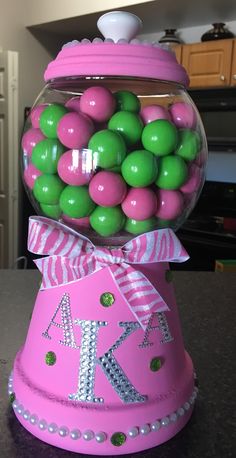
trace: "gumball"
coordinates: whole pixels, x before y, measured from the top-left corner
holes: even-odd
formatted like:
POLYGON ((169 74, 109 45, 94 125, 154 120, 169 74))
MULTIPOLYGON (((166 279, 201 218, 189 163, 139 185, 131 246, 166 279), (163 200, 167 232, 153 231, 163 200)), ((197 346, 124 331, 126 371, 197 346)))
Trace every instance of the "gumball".
POLYGON ((27 131, 24 134, 22 138, 22 142, 21 143, 24 155, 30 157, 31 157, 32 151, 35 146, 44 139, 45 139, 45 137, 41 131, 37 128, 32 128, 27 131))
POLYGON ((155 217, 153 217, 145 220, 139 221, 138 221, 134 219, 127 218, 124 228, 126 231, 135 235, 136 235, 154 230, 155 226, 157 225, 157 221, 155 217))
POLYGON ((157 201, 155 193, 151 189, 147 188, 131 188, 128 193, 121 206, 123 211, 127 217, 140 221, 145 220, 151 217, 155 214, 157 206, 157 201))
POLYGON ((129 91, 119 91, 114 94, 116 101, 116 110, 119 111, 130 111, 128 112, 138 113, 141 105, 139 100, 137 96, 133 93, 129 91))
POLYGON ((41 175, 36 179, 34 184, 33 193, 37 201, 43 204, 54 205, 58 204, 61 192, 63 191, 65 185, 58 176, 54 175, 41 175))
POLYGON ((27 186, 31 189, 33 189, 35 181, 41 174, 41 171, 37 169, 34 165, 30 163, 24 171, 24 180, 27 186))
POLYGON ((69 148, 79 149, 86 146, 94 130, 93 124, 89 117, 81 113, 70 112, 72 113, 67 113, 62 117, 58 123, 57 129, 57 133, 58 137, 62 144, 69 148))
POLYGON ((149 185, 154 182, 157 176, 158 170, 157 161, 154 155, 148 151, 144 150, 137 150, 130 153, 125 159, 122 164, 122 173, 123 177, 128 184, 133 187, 145 187, 149 185))
POLYGON ((65 107, 71 111, 80 112, 80 96, 75 96, 77 97, 73 97, 70 99, 65 103, 65 107))
POLYGON ((145 125, 155 120, 161 119, 165 119, 169 121, 171 120, 170 114, 166 108, 160 105, 150 105, 146 106, 141 109, 140 116, 144 124, 145 125))
POLYGON ((94 173, 93 168, 93 160, 91 151, 87 150, 80 150, 74 149, 66 152, 60 157, 57 168, 58 174, 62 180, 66 183, 70 185, 78 186, 88 184, 94 173))
POLYGON ((59 219, 61 215, 61 210, 59 205, 54 205, 42 204, 41 202, 40 206, 43 213, 45 215, 48 217, 55 219, 59 219))
POLYGON ((70 217, 75 218, 81 218, 89 215, 95 209, 95 204, 92 200, 89 194, 87 186, 82 186, 78 187, 76 186, 71 186, 67 185, 61 194, 59 203, 63 213, 70 217))
POLYGON ((177 144, 178 138, 178 133, 176 127, 172 123, 167 120, 163 119, 159 119, 154 121, 153 121, 146 125, 143 130, 142 135, 142 141, 144 148, 145 148, 153 153, 158 156, 163 156, 167 155, 171 153, 175 150, 177 144))
POLYGON ((90 217, 90 223, 93 229, 100 235, 106 237, 113 235, 121 230, 124 225, 125 221, 125 217, 120 207, 119 206, 113 207, 106 207, 98 206, 93 212, 90 217))
POLYGON ((95 168, 98 166, 105 169, 120 165, 125 157, 126 153, 126 146, 124 141, 122 137, 119 133, 107 129, 95 133, 91 138, 89 142, 88 147, 93 153, 93 163, 95 168))
POLYGON ((58 161, 60 157, 64 151, 63 145, 56 139, 51 139, 47 138, 38 143, 34 148, 32 152, 32 162, 35 166, 38 169, 42 172, 48 174, 53 174, 57 172, 57 167, 58 161))
POLYGON ((175 102, 169 109, 172 121, 177 127, 178 128, 188 128, 192 129, 195 127, 197 120, 195 111, 191 104, 184 102, 175 102))
POLYGON ((201 180, 201 172, 200 168, 196 165, 195 164, 191 164, 188 171, 188 176, 187 180, 184 184, 180 189, 183 193, 189 194, 194 192, 198 190, 200 186, 201 180))
POLYGON ((80 111, 86 114, 93 120, 97 122, 102 122, 106 121, 111 117, 115 110, 115 106, 116 104, 115 99, 112 93, 107 88, 100 86, 95 86, 89 88, 85 90, 80 99, 80 111))
POLYGON ((68 225, 73 226, 76 228, 89 228, 90 226, 90 221, 89 217, 77 218, 71 218, 64 214, 62 216, 63 221, 68 224, 68 225))
POLYGON ((141 138, 143 128, 143 124, 140 118, 137 114, 131 112, 125 111, 120 111, 115 113, 112 117, 108 123, 108 128, 112 130, 120 133, 126 142, 127 146, 131 146, 137 143, 141 138))
POLYGON ((68 111, 63 105, 54 103, 48 106, 45 109, 42 113, 40 117, 40 127, 44 135, 49 138, 57 138, 57 127, 60 120, 68 111))
POLYGON ((31 121, 32 127, 36 128, 40 128, 40 117, 42 113, 48 105, 49 104, 43 104, 41 105, 36 106, 30 111, 30 115, 29 116, 31 121))
POLYGON ((195 159, 200 149, 201 143, 200 137, 198 133, 198 132, 188 129, 183 129, 179 131, 179 139, 178 146, 175 152, 175 154, 181 157, 187 161, 191 161, 195 159))
POLYGON ((171 155, 160 158, 159 163, 159 170, 157 178, 155 182, 158 187, 169 190, 174 190, 180 188, 185 182, 187 178, 188 171, 185 162, 182 158, 178 156, 171 155))
POLYGON ((157 206, 156 217, 163 220, 172 220, 178 217, 182 213, 184 204, 183 195, 178 191, 162 189, 159 189, 156 194, 157 200, 157 206))
POLYGON ((127 192, 127 187, 125 182, 119 174, 108 171, 101 171, 96 174, 92 179, 89 185, 89 193, 91 197, 95 203, 101 206, 108 207, 113 207, 119 205, 124 199, 127 192))

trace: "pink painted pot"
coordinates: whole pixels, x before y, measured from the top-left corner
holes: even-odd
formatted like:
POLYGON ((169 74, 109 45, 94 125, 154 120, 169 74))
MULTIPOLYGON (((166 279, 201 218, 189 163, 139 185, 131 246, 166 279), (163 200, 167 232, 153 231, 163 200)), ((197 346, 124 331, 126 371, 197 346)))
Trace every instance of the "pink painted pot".
POLYGON ((18 419, 26 429, 41 440, 61 448, 75 452, 98 455, 115 455, 137 452, 165 442, 181 430, 190 417, 196 395, 194 384, 193 366, 189 355, 185 352, 172 284, 168 282, 170 273, 167 262, 133 267, 143 272, 164 298, 170 310, 153 314, 146 331, 141 328, 121 294, 108 267, 96 272, 82 279, 61 286, 39 291, 25 343, 16 356, 13 373, 13 387, 16 397, 13 406, 18 419), (104 297, 103 293, 111 293, 104 297), (101 303, 112 304, 106 306, 101 303))

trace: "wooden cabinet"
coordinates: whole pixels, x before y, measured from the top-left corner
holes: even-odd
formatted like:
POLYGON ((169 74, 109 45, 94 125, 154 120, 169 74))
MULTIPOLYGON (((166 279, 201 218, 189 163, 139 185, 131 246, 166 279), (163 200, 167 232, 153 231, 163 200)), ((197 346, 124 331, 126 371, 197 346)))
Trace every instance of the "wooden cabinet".
POLYGON ((234 41, 233 46, 233 52, 232 61, 231 78, 231 84, 232 86, 236 86, 236 40, 232 40, 234 41))
MULTIPOLYGON (((228 39, 226 40, 221 40, 185 45, 182 46, 182 64, 187 70, 190 80, 190 87, 220 87, 229 86, 231 83, 231 76, 233 45, 235 40, 228 39)), ((236 58, 235 60, 235 74, 236 72, 236 58)), ((235 52, 235 58, 236 56, 236 50, 235 52)))
POLYGON ((180 63, 181 65, 182 61, 182 45, 172 45, 171 47, 174 52, 175 52, 176 58, 179 64, 180 63))

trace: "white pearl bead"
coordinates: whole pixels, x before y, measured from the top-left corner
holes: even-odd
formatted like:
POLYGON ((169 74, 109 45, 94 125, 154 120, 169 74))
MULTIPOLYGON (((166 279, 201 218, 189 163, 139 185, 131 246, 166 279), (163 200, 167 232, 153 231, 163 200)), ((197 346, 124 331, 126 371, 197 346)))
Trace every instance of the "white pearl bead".
POLYGON ((130 429, 128 433, 128 436, 132 438, 135 438, 137 435, 138 437, 139 431, 137 427, 134 427, 130 429))
POLYGON ((46 420, 42 419, 41 419, 38 424, 38 426, 40 430, 44 430, 47 429, 47 424, 46 420))
POLYGON ((8 382, 12 382, 13 380, 13 375, 12 374, 10 375, 8 380, 10 381, 8 382))
POLYGON ((146 424, 140 427, 140 434, 145 435, 147 435, 150 431, 150 426, 147 424, 146 424))
POLYGON ((183 408, 181 406, 177 411, 177 412, 179 416, 183 416, 185 412, 183 408))
POLYGON ((19 414, 23 414, 24 412, 24 406, 20 404, 17 408, 17 411, 19 414))
POLYGON ((170 421, 169 417, 165 417, 161 419, 161 425, 164 426, 168 426, 170 422, 170 421))
POLYGON ((53 423, 52 423, 48 425, 48 431, 51 433, 56 433, 58 429, 58 428, 57 424, 53 423))
POLYGON ((95 438, 98 443, 102 443, 106 440, 107 436, 106 435, 104 432, 99 432, 95 434, 95 438))
POLYGON ((93 39, 92 43, 102 43, 103 41, 101 38, 97 37, 93 39))
POLYGON ((91 42, 89 39, 85 38, 81 40, 81 43, 84 44, 90 44, 91 42))
POLYGON ((16 410, 19 404, 19 401, 17 400, 15 400, 12 405, 14 410, 16 410))
POLYGON ((72 431, 71 430, 70 437, 74 440, 76 440, 80 438, 81 437, 81 433, 80 430, 76 429, 72 431))
POLYGON ((8 383, 8 388, 13 388, 13 383, 11 382, 8 383))
POLYGON ((158 431, 160 429, 161 425, 160 421, 157 420, 151 424, 151 430, 154 431, 158 431))
POLYGON ((89 441, 93 439, 94 437, 94 432, 92 430, 88 430, 84 432, 83 435, 84 440, 89 441))
POLYGON ((178 417, 176 413, 175 412, 171 414, 170 417, 170 421, 172 422, 176 422, 178 417))
POLYGON ((8 395, 10 395, 14 393, 13 389, 12 388, 8 388, 8 395))
POLYGON ((29 410, 25 410, 24 415, 23 413, 23 417, 25 420, 29 420, 30 416, 30 414, 29 410))
POLYGON ((193 405, 194 403, 194 399, 192 395, 189 400, 190 405, 193 405))
POLYGON ((66 437, 69 433, 69 429, 65 426, 61 426, 63 427, 60 427, 59 431, 59 435, 62 437, 66 437))
POLYGON ((30 422, 32 425, 36 425, 38 422, 38 416, 34 414, 30 416, 30 422))
POLYGON ((189 402, 185 402, 184 407, 184 408, 187 412, 190 408, 190 406, 189 402))

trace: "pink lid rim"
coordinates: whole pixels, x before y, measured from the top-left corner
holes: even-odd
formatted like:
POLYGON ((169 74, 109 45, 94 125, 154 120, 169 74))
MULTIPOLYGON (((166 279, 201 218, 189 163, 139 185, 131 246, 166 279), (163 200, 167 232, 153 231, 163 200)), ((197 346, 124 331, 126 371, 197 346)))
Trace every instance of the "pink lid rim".
POLYGON ((176 60, 175 54, 164 49, 150 45, 122 44, 106 43, 101 43, 81 44, 74 46, 64 48, 60 51, 55 60, 49 63, 44 75, 45 82, 58 78, 67 77, 106 76, 123 76, 132 77, 149 78, 178 83, 184 86, 188 86, 189 82, 188 76, 185 70, 176 60))

